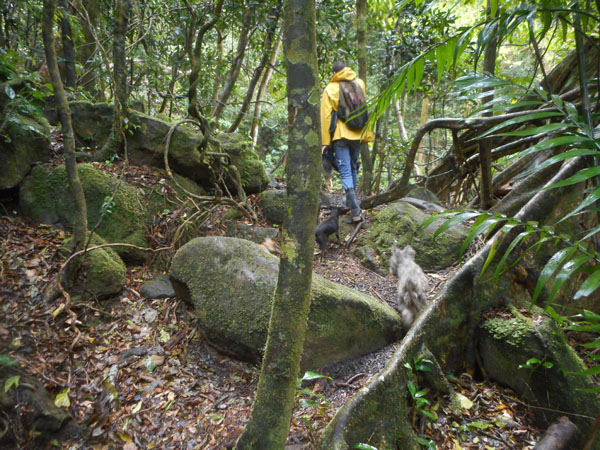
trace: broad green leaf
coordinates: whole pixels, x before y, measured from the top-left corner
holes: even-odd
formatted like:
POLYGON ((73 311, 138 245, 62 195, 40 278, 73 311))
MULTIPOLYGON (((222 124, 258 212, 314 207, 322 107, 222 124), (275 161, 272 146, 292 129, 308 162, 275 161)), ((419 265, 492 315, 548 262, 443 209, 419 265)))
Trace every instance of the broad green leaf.
POLYGON ((16 361, 11 355, 5 354, 0 354, 0 368, 1 366, 12 367, 17 366, 17 362, 16 361))
POLYGON ((558 162, 561 162, 567 159, 574 158, 580 156, 596 155, 600 155, 599 151, 587 149, 575 149, 573 150, 567 151, 554 156, 545 161, 538 165, 534 168, 527 171, 521 175, 524 177, 532 173, 537 172, 541 170, 558 162))
POLYGON ((525 238, 531 234, 534 230, 527 230, 520 233, 515 238, 510 244, 499 263, 496 269, 495 276, 498 277, 507 259, 514 248, 525 238))
POLYGON ((473 240, 483 232, 495 223, 497 223, 497 219, 493 218, 486 218, 484 214, 478 218, 469 231, 459 251, 461 258, 464 253, 473 240), (484 220, 479 221, 483 218, 484 220))
POLYGON ((587 278, 579 289, 574 296, 574 300, 577 300, 583 297, 587 297, 589 296, 600 287, 600 266, 596 266, 592 274, 587 278))
POLYGON ((523 115, 506 120, 482 133, 473 139, 480 139, 506 127, 519 124, 533 120, 545 118, 555 117, 564 115, 560 112, 554 111, 540 111, 542 112, 537 112, 523 115))
POLYGON ((582 210, 594 203, 600 199, 600 187, 596 187, 593 192, 589 193, 579 205, 572 211, 558 221, 559 223, 575 215, 582 210))
MULTIPOLYGON (((471 218, 478 216, 483 213, 477 212, 463 212, 445 221, 434 233, 433 237, 435 238, 448 229, 471 218)), ((427 220, 423 222, 422 227, 426 227, 430 223, 434 221, 435 219, 441 217, 438 215, 436 216, 431 216, 432 220, 429 221, 427 220)))
POLYGON ((559 267, 563 265, 564 261, 568 259, 577 251, 577 247, 568 247, 554 254, 546 264, 539 276, 532 298, 532 304, 536 301, 543 288, 559 267))
POLYGON ((6 393, 10 390, 12 386, 18 387, 20 379, 20 375, 16 375, 14 376, 9 378, 5 380, 4 388, 4 392, 6 393))
POLYGON ((550 133, 554 131, 566 129, 573 127, 569 124, 564 123, 552 123, 536 127, 520 130, 509 132, 499 133, 495 133, 494 136, 531 136, 541 134, 545 134, 550 133))
POLYGON ((355 449, 362 450, 378 450, 377 448, 368 444, 362 443, 357 443, 359 444, 355 444, 353 448, 355 449))
POLYGON ((302 379, 304 381, 308 381, 322 378, 333 379, 329 376, 324 375, 314 372, 310 371, 306 371, 303 376, 302 379))
POLYGON ((595 313, 591 311, 583 309, 583 316, 586 321, 593 323, 600 323, 600 314, 595 313))
POLYGON ((520 153, 520 157, 523 157, 535 152, 552 148, 560 146, 581 143, 585 138, 578 136, 570 136, 562 136, 549 139, 541 142, 527 149, 520 153))
POLYGON ((600 175, 600 166, 595 166, 580 170, 572 176, 562 181, 553 184, 550 186, 542 188, 545 190, 552 189, 560 187, 567 186, 583 182, 600 175))
POLYGON ((71 388, 65 388, 58 394, 57 395, 54 402, 55 406, 59 408, 62 407, 68 408, 70 405, 70 401, 68 393, 69 393, 70 389, 71 388))
POLYGON ((573 372, 569 372, 576 375, 587 376, 596 375, 600 374, 600 365, 581 371, 573 372))
POLYGON ((551 289, 549 294, 548 301, 552 301, 556 294, 570 276, 576 271, 584 264, 591 259, 591 256, 583 254, 577 256, 571 260, 566 262, 562 268, 560 269, 555 278, 551 289))
POLYGON ((421 58, 420 58, 416 61, 414 65, 415 71, 414 85, 415 89, 418 87, 423 77, 424 71, 425 56, 421 58))

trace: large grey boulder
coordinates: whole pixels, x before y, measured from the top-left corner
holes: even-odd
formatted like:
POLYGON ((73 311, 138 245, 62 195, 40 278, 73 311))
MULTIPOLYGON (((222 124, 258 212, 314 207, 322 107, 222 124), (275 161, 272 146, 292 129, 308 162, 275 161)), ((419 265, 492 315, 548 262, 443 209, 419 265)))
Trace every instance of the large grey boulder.
MULTIPOLYGON (((249 241, 231 237, 202 237, 194 239, 179 249, 173 259, 170 274, 178 298, 182 298, 194 304, 199 322, 209 340, 220 350, 244 359, 259 361, 266 341, 272 298, 277 283, 279 260, 261 247, 249 241)), ((311 308, 302 363, 303 368, 319 368, 326 364, 356 357, 378 349, 398 339, 402 334, 401 318, 394 309, 370 296, 326 280, 314 273, 311 294, 311 308)))
POLYGON ((9 83, 0 85, 0 91, 4 94, 0 100, 0 114, 3 118, 0 133, 0 190, 12 188, 19 184, 34 164, 46 161, 50 158, 50 126, 44 117, 36 113, 33 109, 15 101, 10 101, 10 96, 17 95, 9 83), (9 97, 7 92, 11 93, 9 97))
MULTIPOLYGON (((156 167, 164 167, 164 153, 166 145, 166 138, 173 123, 130 110, 127 136, 127 146, 128 156, 133 163, 139 165, 150 165, 156 167)), ((211 187, 210 176, 211 167, 215 164, 210 158, 202 157, 198 148, 203 138, 200 130, 192 125, 183 124, 173 133, 169 150, 169 164, 172 170, 197 182, 204 187, 211 187)), ((218 136, 209 143, 208 151, 226 154, 238 169, 244 190, 249 193, 259 192, 267 187, 269 180, 263 165, 258 156, 238 134, 224 134, 218 136)), ((81 101, 70 103, 73 118, 73 126, 78 145, 100 147, 104 144, 111 131, 113 108, 110 104, 93 104, 81 101)))
POLYGON ((424 229, 420 226, 429 214, 413 205, 410 201, 399 201, 391 204, 374 215, 373 224, 359 240, 360 245, 368 246, 377 251, 380 257, 382 266, 387 267, 392 247, 395 243, 400 248, 410 244, 416 251, 415 261, 425 270, 442 269, 452 265, 458 260, 459 250, 466 236, 465 228, 459 225, 447 230, 434 238, 434 234, 437 229, 443 223, 443 219, 437 220, 424 229))

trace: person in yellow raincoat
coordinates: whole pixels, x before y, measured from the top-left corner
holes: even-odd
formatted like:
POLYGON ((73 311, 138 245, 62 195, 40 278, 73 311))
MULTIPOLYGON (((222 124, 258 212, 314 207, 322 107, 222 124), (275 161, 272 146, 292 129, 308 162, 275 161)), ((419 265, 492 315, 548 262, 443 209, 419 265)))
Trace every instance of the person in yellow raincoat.
POLYGON ((372 140, 372 133, 367 133, 363 130, 354 130, 347 126, 342 120, 332 123, 332 113, 337 112, 340 94, 339 81, 355 81, 359 84, 366 96, 366 91, 364 82, 356 76, 355 72, 342 61, 338 61, 333 64, 333 77, 325 89, 321 99, 320 112, 322 135, 322 153, 326 151, 331 144, 333 149, 337 166, 346 195, 346 205, 350 208, 353 222, 361 222, 362 218, 360 207, 355 191, 357 183, 358 166, 361 141, 367 142, 372 140), (333 134, 330 133, 330 128, 334 128, 333 134))

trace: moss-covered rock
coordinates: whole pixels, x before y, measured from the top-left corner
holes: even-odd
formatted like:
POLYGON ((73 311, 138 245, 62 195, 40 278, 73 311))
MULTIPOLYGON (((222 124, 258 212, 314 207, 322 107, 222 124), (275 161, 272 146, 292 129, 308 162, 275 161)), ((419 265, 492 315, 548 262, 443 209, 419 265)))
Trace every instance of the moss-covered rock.
POLYGON ((266 218, 269 223, 278 225, 282 224, 286 216, 288 204, 287 199, 287 194, 285 189, 274 189, 262 192, 258 199, 258 203, 262 210, 266 218))
POLYGON ((586 368, 552 320, 544 316, 542 311, 536 308, 533 316, 526 317, 513 308, 512 315, 505 315, 489 318, 482 324, 479 343, 479 352, 487 374, 492 378, 510 387, 527 402, 544 409, 533 409, 539 422, 547 426, 558 415, 568 412, 575 413, 569 418, 586 430, 591 423, 582 416, 596 417, 600 409, 600 402, 595 394, 584 391, 595 386, 590 377, 573 374, 586 368))
POLYGON ((238 168, 242 182, 242 186, 246 192, 251 194, 261 192, 268 186, 269 178, 265 170, 264 165, 256 152, 252 150, 249 142, 243 139, 242 135, 232 133, 218 135, 217 138, 223 152, 228 154, 231 158, 231 162, 238 168))
POLYGON ((395 243, 400 248, 410 244, 416 251, 416 261, 424 270, 435 269, 443 269, 455 263, 458 257, 460 247, 466 236, 464 229, 460 226, 456 226, 433 238, 434 233, 441 224, 441 220, 435 221, 423 230, 420 226, 428 215, 409 203, 401 201, 392 204, 374 215, 373 224, 359 240, 359 245, 366 245, 376 250, 380 256, 382 264, 387 267, 392 247, 395 243))
MULTIPOLYGON (((2 113, 2 128, 0 132, 0 190, 12 188, 19 184, 35 163, 46 161, 50 156, 50 127, 46 119, 37 113, 29 106, 16 102, 8 103, 2 113)), ((0 90, 4 90, 5 85, 0 85, 0 90)))
MULTIPOLYGON (((97 299, 103 299, 118 294, 125 284, 127 273, 126 267, 122 260, 113 248, 116 247, 106 247, 88 251, 80 261, 81 267, 73 286, 67 287, 72 294, 79 295, 85 294, 97 299)), ((94 233, 89 241, 88 248, 107 243, 101 237, 94 233)), ((72 239, 70 238, 65 241, 65 247, 72 251, 72 239)))
MULTIPOLYGON (((151 117, 130 109, 128 129, 126 134, 128 156, 134 164, 164 167, 164 154, 167 135, 173 124, 155 117, 151 117)), ((199 129, 192 125, 184 124, 179 126, 173 134, 169 150, 169 165, 172 170, 197 182, 206 188, 211 188, 210 169, 215 164, 207 155, 203 158, 198 149, 203 137, 199 129)), ((269 180, 262 163, 239 134, 224 134, 217 136, 216 141, 210 141, 208 151, 228 154, 240 173, 244 190, 249 193, 261 192, 266 187, 269 180)), ((74 118, 73 125, 78 145, 100 147, 104 144, 111 131, 112 123, 112 104, 95 104, 79 101, 70 103, 72 114, 74 118)))
MULTIPOLYGON (((279 260, 259 246, 247 240, 225 237, 205 237, 192 240, 178 251, 173 259, 170 275, 178 297, 190 301, 194 304, 200 324, 213 344, 220 350, 241 358, 258 361, 266 341, 272 299, 277 282, 279 260)), ((314 273, 311 294, 311 308, 302 364, 304 368, 317 368, 326 364, 358 356, 375 350, 392 342, 402 334, 401 319, 393 308, 367 295, 324 279, 314 273)))
POLYGON ((439 205, 440 205, 440 202, 436 195, 428 189, 424 187, 420 186, 415 186, 407 193, 406 197, 409 197, 418 199, 433 203, 439 205))
MULTIPOLYGON (((88 226, 109 243, 127 243, 147 248, 145 225, 147 214, 138 190, 108 173, 102 171, 89 164, 78 164, 78 174, 82 183, 87 204, 88 226)), ((20 207, 22 214, 31 219, 42 223, 57 224, 70 229, 73 223, 75 211, 71 193, 69 188, 65 166, 60 166, 53 170, 36 166, 20 186, 20 207)), ((145 252, 128 247, 115 247, 117 253, 127 259, 141 260, 145 257, 145 252)))

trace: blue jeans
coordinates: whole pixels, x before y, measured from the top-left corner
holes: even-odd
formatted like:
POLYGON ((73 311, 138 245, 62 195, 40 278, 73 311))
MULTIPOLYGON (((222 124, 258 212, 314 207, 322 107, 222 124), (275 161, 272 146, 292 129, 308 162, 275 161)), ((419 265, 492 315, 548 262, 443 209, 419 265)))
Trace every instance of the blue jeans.
POLYGON ((341 139, 333 142, 333 147, 338 168, 342 181, 342 185, 345 190, 356 188, 357 182, 358 162, 360 154, 360 141, 356 140, 351 140, 341 139))
POLYGON ((354 191, 357 184, 358 163, 360 154, 360 140, 351 140, 341 139, 333 142, 333 147, 335 154, 335 158, 342 181, 342 185, 346 193, 347 205, 350 209, 353 217, 359 217, 361 213, 360 207, 354 191))

